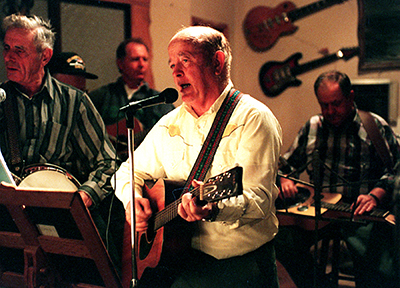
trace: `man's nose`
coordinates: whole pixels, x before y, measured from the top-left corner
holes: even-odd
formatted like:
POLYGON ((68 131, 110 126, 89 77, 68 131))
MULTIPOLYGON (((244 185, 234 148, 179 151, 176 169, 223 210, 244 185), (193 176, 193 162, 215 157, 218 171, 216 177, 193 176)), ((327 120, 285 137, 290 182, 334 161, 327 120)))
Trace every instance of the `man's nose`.
POLYGON ((3 50, 3 57, 5 61, 8 61, 12 59, 15 59, 15 53, 11 53, 13 52, 10 50, 7 51, 3 50))
POLYGON ((330 116, 331 115, 335 114, 336 111, 335 110, 333 106, 332 105, 328 105, 327 112, 330 116))
POLYGON ((147 61, 147 60, 141 58, 139 61, 139 65, 142 67, 146 65, 147 61))
POLYGON ((179 77, 183 75, 183 72, 179 64, 176 64, 173 69, 173 72, 172 73, 174 77, 179 77))

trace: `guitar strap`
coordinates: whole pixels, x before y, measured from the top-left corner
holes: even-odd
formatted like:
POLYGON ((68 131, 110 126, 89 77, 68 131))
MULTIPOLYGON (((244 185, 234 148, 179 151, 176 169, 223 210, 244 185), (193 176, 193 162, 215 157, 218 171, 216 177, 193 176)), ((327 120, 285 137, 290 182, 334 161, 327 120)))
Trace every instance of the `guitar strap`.
POLYGON ((373 117, 369 112, 365 111, 358 110, 358 113, 364 126, 367 133, 376 150, 384 164, 389 170, 389 171, 393 171, 393 163, 389 151, 383 138, 373 117))
POLYGON ((210 166, 213 160, 216 151, 218 147, 224 131, 230 117, 237 104, 241 98, 243 94, 239 91, 233 88, 232 88, 225 99, 223 103, 218 111, 211 128, 194 165, 183 189, 184 193, 193 189, 192 182, 195 179, 201 181, 203 181, 210 166))
POLYGON ((11 156, 11 165, 10 170, 18 175, 19 175, 23 166, 23 161, 20 152, 18 137, 17 138, 16 120, 15 116, 13 112, 13 108, 12 97, 6 97, 4 104, 6 120, 6 124, 8 137, 11 156))

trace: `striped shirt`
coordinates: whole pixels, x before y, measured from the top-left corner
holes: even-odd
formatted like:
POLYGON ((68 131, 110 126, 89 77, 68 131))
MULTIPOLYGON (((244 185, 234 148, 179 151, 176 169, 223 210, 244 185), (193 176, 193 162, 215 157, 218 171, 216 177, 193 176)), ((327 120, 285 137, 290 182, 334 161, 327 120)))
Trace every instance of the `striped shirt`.
MULTIPOLYGON (((321 184, 323 187, 323 192, 342 193, 345 201, 354 201, 359 194, 366 194, 375 187, 380 187, 391 193, 393 189, 394 177, 385 166, 381 160, 373 144, 370 140, 358 114, 354 112, 353 118, 339 128, 335 128, 324 120, 322 115, 316 115, 310 118, 308 122, 301 128, 291 147, 283 156, 287 161, 288 165, 280 167, 280 170, 287 174, 292 172, 298 175, 306 170, 312 183, 314 178, 313 171, 313 158, 314 152, 317 148, 319 152, 319 158, 324 165, 320 165, 321 184)), ((393 163, 397 163, 400 158, 400 148, 396 138, 392 130, 383 118, 371 112, 386 143, 389 148, 393 163)))
MULTIPOLYGON (((6 96, 11 99, 16 125, 20 151, 25 166, 42 163, 54 164, 65 169, 81 183, 79 189, 87 192, 93 201, 93 207, 113 191, 110 180, 116 169, 115 150, 106 135, 104 123, 87 95, 83 92, 71 86, 63 84, 50 76, 47 70, 42 89, 30 99, 18 89, 18 85, 10 80, 0 85, 6 92, 6 96)), ((0 105, 0 148, 7 163, 11 168, 11 155, 6 124, 5 106, 3 101, 0 105)))

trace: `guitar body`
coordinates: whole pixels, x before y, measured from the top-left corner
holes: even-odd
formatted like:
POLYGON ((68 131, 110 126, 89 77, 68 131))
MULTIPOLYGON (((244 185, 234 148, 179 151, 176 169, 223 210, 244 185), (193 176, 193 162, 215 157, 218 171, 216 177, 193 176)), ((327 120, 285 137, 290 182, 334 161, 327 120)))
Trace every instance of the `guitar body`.
MULTIPOLYGON (((106 130, 109 135, 113 139, 121 135, 127 137, 128 135, 126 122, 126 118, 122 119, 116 123, 112 124, 106 126, 106 130)), ((134 133, 138 133, 143 130, 143 127, 140 121, 135 118, 134 119, 134 133)))
MULTIPOLYGON (((389 211, 380 209, 375 209, 368 213, 364 213, 363 215, 352 216, 351 204, 341 202, 342 195, 339 193, 322 192, 321 195, 321 208, 320 210, 322 218, 329 219, 359 222, 372 221, 384 222, 395 225, 395 219, 394 215, 389 213, 389 211)), ((280 225, 286 226, 289 225, 295 225, 307 230, 311 230, 315 229, 315 221, 316 213, 314 195, 314 189, 300 184, 297 184, 298 189, 305 189, 310 192, 304 200, 291 206, 287 206, 286 209, 281 209, 277 208, 277 216, 280 225)), ((318 228, 321 228, 329 224, 329 220, 323 220, 318 223, 318 228)))
MULTIPOLYGON (((154 222, 150 218, 148 231, 136 233, 136 240, 137 242, 135 255, 136 263, 137 279, 141 278, 146 268, 154 268, 168 260, 168 265, 175 265, 181 263, 184 256, 191 246, 191 224, 177 217, 171 222, 160 228, 154 231, 154 222)), ((154 213, 161 211, 165 208, 166 204, 171 202, 175 197, 180 198, 180 191, 173 193, 175 189, 183 187, 184 183, 164 179, 160 179, 155 183, 147 183, 144 190, 143 194, 150 202, 151 208, 154 213)), ((128 287, 132 277, 132 247, 130 227, 126 221, 124 237, 123 254, 123 264, 122 281, 124 287, 128 287)))
POLYGON ((299 86, 302 82, 296 78, 296 76, 321 66, 331 63, 340 59, 347 60, 359 54, 359 47, 353 47, 351 48, 343 48, 334 53, 306 63, 299 65, 298 61, 302 58, 302 54, 299 52, 295 53, 284 61, 283 62, 273 61, 266 62, 261 68, 259 74, 259 82, 264 94, 270 97, 274 97, 280 94, 287 88, 291 86, 299 86))
MULTIPOLYGON (((117 154, 124 160, 127 158, 128 152, 128 132, 126 122, 126 118, 121 119, 121 120, 114 124, 106 125, 106 130, 108 135, 111 142, 117 150, 117 154)), ((134 136, 134 148, 136 149, 143 140, 147 133, 148 133, 149 129, 144 129, 142 123, 138 119, 134 118, 134 130, 133 128, 134 136)))
POLYGON ((298 52, 294 54, 282 62, 275 61, 271 61, 264 64, 261 68, 259 74, 259 79, 260 85, 265 95, 272 97, 279 95, 281 93, 287 88, 291 86, 300 86, 302 82, 296 78, 292 71, 295 67, 299 66, 298 61, 302 58, 302 54, 298 52))
MULTIPOLYGON (((135 238, 136 244, 134 249, 132 249, 130 220, 130 204, 126 212, 127 220, 125 224, 122 263, 122 278, 123 286, 128 288, 132 279, 132 259, 135 259, 135 264, 136 279, 140 279, 147 268, 153 268, 159 265, 165 264, 169 267, 181 267, 185 262, 186 257, 190 256, 191 243, 193 223, 189 223, 178 216, 177 208, 181 201, 183 182, 161 179, 154 183, 146 183, 143 196, 149 199, 151 208, 153 212, 153 216, 148 222, 149 226, 146 232, 137 234, 135 238), (135 251, 134 255, 132 255, 132 251, 135 251)), ((243 193, 243 186, 242 182, 243 172, 243 168, 237 165, 236 167, 208 179, 202 188, 197 187, 189 191, 196 198, 211 203, 219 201, 226 198, 235 197, 243 193)))
POLYGON ((257 6, 248 12, 243 23, 244 34, 249 46, 256 52, 262 52, 271 48, 276 42, 280 36, 288 35, 294 33, 298 28, 292 24, 297 20, 304 17, 336 4, 342 3, 347 0, 320 0, 318 1, 297 9, 295 5, 289 1, 285 1, 273 8, 262 6, 257 6))
POLYGON ((293 34, 297 29, 286 15, 291 11, 295 10, 296 5, 289 1, 285 1, 274 8, 263 6, 258 6, 250 10, 247 14, 243 26, 245 36, 249 46, 254 50, 258 52, 266 51, 275 44, 280 36, 293 34))
MULTIPOLYGON (((314 221, 316 213, 315 207, 313 206, 315 193, 313 188, 298 184, 298 188, 303 188, 309 191, 309 195, 305 201, 289 207, 286 209, 277 209, 277 215, 279 222, 279 224, 283 226, 294 225, 298 226, 306 230, 311 230, 315 229, 315 221, 314 221), (300 207, 306 207, 308 208, 302 211, 300 207)), ((334 204, 338 203, 342 199, 341 194, 337 193, 321 193, 322 199, 320 200, 327 203, 334 204)), ((323 227, 329 223, 328 221, 320 221, 319 224, 319 228, 323 227)), ((325 213, 329 209, 321 208, 321 215, 325 213)))
MULTIPOLYGON (((138 235, 138 243, 136 256, 138 278, 140 278, 146 268, 153 268, 167 260, 170 267, 181 263, 184 257, 190 249, 192 233, 190 223, 185 221, 182 218, 178 217, 155 231, 154 230, 154 221, 149 221, 149 227, 147 231, 138 235)), ((174 190, 183 187, 184 183, 164 179, 160 179, 151 187, 147 186, 144 192, 144 196, 150 200, 152 211, 156 213, 163 210, 167 204, 173 202, 173 200, 180 197, 181 190, 175 191, 174 190)))

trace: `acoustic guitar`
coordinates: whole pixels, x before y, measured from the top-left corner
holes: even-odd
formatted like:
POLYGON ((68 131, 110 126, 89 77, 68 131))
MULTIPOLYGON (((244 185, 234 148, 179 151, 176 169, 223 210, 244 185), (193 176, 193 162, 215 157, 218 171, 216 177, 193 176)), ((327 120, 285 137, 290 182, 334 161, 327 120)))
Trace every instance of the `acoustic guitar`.
POLYGON ((263 6, 257 6, 248 12, 243 23, 244 34, 248 44, 255 52, 262 52, 268 50, 275 44, 280 36, 292 34, 298 29, 291 23, 311 14, 317 12, 334 5, 347 1, 348 0, 321 0, 300 8, 296 8, 295 4, 289 1, 282 2, 282 3, 274 8, 263 6))
MULTIPOLYGON (((126 118, 124 118, 114 124, 106 125, 106 130, 108 135, 111 142, 117 150, 117 154, 124 160, 127 158, 128 152, 128 132, 126 122, 126 118)), ((143 124, 136 118, 134 118, 134 148, 135 150, 144 139, 147 134, 151 129, 144 129, 143 124)))
POLYGON ((300 86, 302 82, 296 78, 296 76, 314 69, 341 59, 346 60, 346 61, 359 54, 359 47, 353 47, 351 48, 343 48, 334 53, 306 63, 299 65, 298 60, 302 58, 302 54, 299 52, 294 54, 282 62, 274 61, 269 61, 262 66, 259 73, 259 79, 260 85, 265 95, 270 97, 274 97, 280 94, 287 88, 291 86, 300 86))
MULTIPOLYGON (((316 213, 314 195, 315 197, 314 189, 301 184, 297 184, 299 195, 296 199, 287 199, 287 204, 281 197, 276 203, 277 211, 277 215, 280 225, 297 225, 307 230, 311 230, 315 229, 315 221, 316 213)), ((318 228, 321 228, 328 224, 330 219, 359 222, 372 221, 383 221, 395 225, 395 216, 387 210, 377 208, 369 212, 362 215, 352 216, 351 204, 347 203, 341 202, 342 195, 338 193, 321 192, 321 215, 325 220, 319 222, 318 228)))
MULTIPOLYGON (((182 188, 184 183, 164 179, 160 179, 153 185, 146 185, 143 195, 150 200, 150 204, 153 211, 153 216, 149 221, 149 226, 146 232, 137 233, 137 248, 133 250, 130 238, 130 227, 125 229, 123 253, 123 262, 122 281, 126 286, 132 278, 132 260, 135 256, 136 264, 137 278, 140 279, 146 268, 153 268, 165 262, 169 265, 175 265, 180 263, 191 245, 192 227, 193 223, 189 223, 178 216, 177 209, 181 201, 182 188), (177 199, 169 203, 170 198, 177 199), (132 256, 134 250, 136 254, 132 256)), ((243 168, 238 166, 211 178, 205 183, 202 189, 198 188, 191 189, 191 193, 196 197, 203 201, 211 203, 220 201, 220 200, 241 195, 243 191, 242 180, 243 168)))

